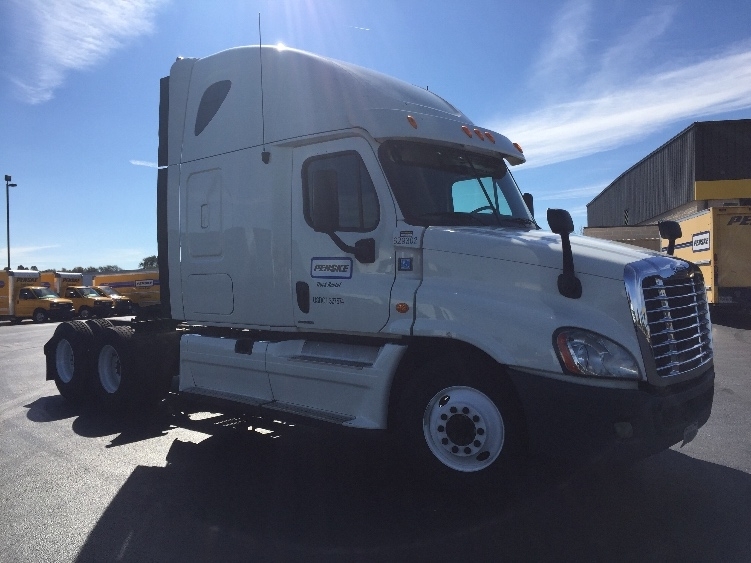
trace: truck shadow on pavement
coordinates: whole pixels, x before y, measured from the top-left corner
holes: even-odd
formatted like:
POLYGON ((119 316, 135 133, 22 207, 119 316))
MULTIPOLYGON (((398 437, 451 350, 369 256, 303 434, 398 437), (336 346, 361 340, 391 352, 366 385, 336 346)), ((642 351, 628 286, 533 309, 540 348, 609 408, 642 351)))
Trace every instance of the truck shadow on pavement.
POLYGON ((527 471, 495 486, 474 490, 446 488, 430 480, 415 467, 404 466, 387 439, 364 439, 357 434, 257 421, 218 415, 195 421, 162 411, 136 425, 90 413, 73 413, 61 397, 43 397, 30 405, 29 419, 43 421, 76 416, 72 429, 81 436, 98 437, 117 434, 108 447, 175 433, 164 467, 137 466, 98 521, 78 555, 77 561, 216 561, 447 560, 451 559, 560 561, 567 560, 744 560, 751 551, 751 476, 743 472, 692 458, 672 449, 621 470, 581 470, 563 474, 531 464, 527 471))

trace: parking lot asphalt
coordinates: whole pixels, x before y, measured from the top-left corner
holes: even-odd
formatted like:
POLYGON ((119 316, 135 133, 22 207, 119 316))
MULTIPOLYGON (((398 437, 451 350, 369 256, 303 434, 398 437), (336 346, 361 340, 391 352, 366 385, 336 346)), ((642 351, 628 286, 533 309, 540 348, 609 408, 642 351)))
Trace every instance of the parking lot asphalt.
POLYGON ((146 418, 117 419, 71 407, 44 378, 43 344, 54 332, 55 324, 0 324, 0 561, 437 561, 460 560, 493 561, 751 561, 751 323, 745 318, 718 319, 714 326, 716 381, 713 415, 692 442, 620 469, 563 469, 531 463, 527 471, 493 487, 476 490, 451 490, 438 487, 413 467, 404 467, 386 440, 365 438, 359 434, 269 422, 240 420, 210 412, 181 418, 162 408, 146 418))

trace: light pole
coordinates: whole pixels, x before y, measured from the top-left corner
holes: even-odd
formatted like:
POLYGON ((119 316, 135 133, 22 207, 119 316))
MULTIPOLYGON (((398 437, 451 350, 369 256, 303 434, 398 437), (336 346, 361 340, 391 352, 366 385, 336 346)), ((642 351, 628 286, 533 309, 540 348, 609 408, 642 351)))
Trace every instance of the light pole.
POLYGON ((11 183, 11 175, 5 175, 6 189, 6 229, 7 251, 7 269, 10 270, 11 268, 10 263, 10 251, 9 228, 9 188, 18 186, 14 183, 11 183))

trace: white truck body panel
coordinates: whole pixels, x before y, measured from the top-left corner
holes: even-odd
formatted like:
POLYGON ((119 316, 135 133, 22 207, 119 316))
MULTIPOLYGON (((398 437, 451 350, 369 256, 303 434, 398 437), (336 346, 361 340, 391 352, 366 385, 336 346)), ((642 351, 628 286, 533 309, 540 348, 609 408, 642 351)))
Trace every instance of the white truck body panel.
MULTIPOLYGON (((500 134, 475 126, 467 116, 433 93, 363 68, 290 49, 243 47, 199 59, 178 59, 170 74, 164 214, 171 318, 193 327, 180 343, 180 390, 350 426, 388 428, 392 385, 411 342, 430 342, 439 349, 459 343, 515 374, 515 384, 537 378, 591 393, 614 392, 605 399, 619 406, 622 392, 638 394, 643 382, 665 387, 670 380, 657 377, 650 335, 641 279, 673 276, 684 266, 655 252, 583 237, 571 236, 575 280, 581 285, 581 296, 560 289, 564 247, 561 235, 537 230, 505 165, 525 162, 520 148, 500 134), (580 330, 608 339, 634 360, 634 377, 581 377, 567 369, 555 339, 562 329, 580 330), (442 223, 419 218, 441 213, 413 214, 409 207, 432 197, 450 203, 448 212, 462 214, 468 223, 442 223), (326 228, 329 213, 318 210, 320 206, 336 209, 337 228, 326 228), (429 187, 448 185, 448 196, 429 187), (472 161, 483 168, 487 186, 472 161), (204 326, 221 332, 200 334, 204 326), (466 181, 473 184, 465 203, 466 181)), ((703 363, 674 379, 679 382, 702 374, 704 387, 712 385, 709 320, 701 320, 703 363)), ((527 390, 534 411, 538 380, 527 390)))

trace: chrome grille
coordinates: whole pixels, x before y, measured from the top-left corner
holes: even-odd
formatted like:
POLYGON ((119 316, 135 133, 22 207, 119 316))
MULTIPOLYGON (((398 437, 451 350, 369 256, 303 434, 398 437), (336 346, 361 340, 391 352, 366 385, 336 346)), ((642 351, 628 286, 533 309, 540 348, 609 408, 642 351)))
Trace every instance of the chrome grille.
POLYGON ((660 377, 671 377, 688 372, 712 360, 711 327, 705 289, 701 273, 696 269, 689 274, 688 270, 668 278, 664 278, 659 275, 651 275, 642 279, 642 287, 649 341, 655 362, 657 373, 660 377))

